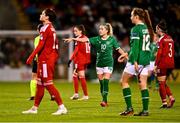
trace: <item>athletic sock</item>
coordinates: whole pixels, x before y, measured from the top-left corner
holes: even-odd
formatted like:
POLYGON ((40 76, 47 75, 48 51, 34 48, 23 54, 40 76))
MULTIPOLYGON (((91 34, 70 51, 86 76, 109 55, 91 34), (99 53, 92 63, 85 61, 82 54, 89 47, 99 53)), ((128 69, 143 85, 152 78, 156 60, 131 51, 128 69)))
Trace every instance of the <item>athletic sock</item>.
POLYGON ((131 96, 131 92, 130 88, 124 88, 123 91, 123 95, 125 100, 126 106, 127 104, 127 109, 133 108, 132 107, 131 96))
POLYGON ((78 81, 78 77, 75 75, 73 75, 73 79, 74 89, 74 93, 78 93, 78 86, 79 88, 78 81))
POLYGON ((103 88, 104 80, 99 80, 100 84, 100 92, 102 96, 103 94, 103 88))
POLYGON ((166 102, 166 89, 165 85, 166 83, 165 82, 167 81, 159 81, 159 93, 163 104, 167 103, 166 102))
POLYGON ((36 87, 37 83, 36 80, 31 80, 30 83, 30 91, 31 97, 35 97, 36 91, 36 87))
POLYGON ((42 85, 38 85, 37 83, 37 88, 35 97, 34 106, 38 107, 44 95, 44 86, 42 85))
POLYGON ((108 79, 104 79, 103 92, 103 101, 107 103, 107 99, 109 88, 108 84, 109 86, 109 80, 108 79))
POLYGON ((46 88, 51 95, 54 95, 56 103, 58 104, 58 106, 62 104, 63 104, 62 100, 58 91, 52 83, 51 85, 47 85, 46 88))
POLYGON ((166 83, 165 85, 166 93, 168 96, 168 97, 172 96, 172 93, 168 85, 166 83))
POLYGON ((145 90, 141 90, 142 101, 143 107, 143 111, 147 111, 146 112, 148 111, 149 99, 149 94, 148 89, 143 89, 145 90))
POLYGON ((80 78, 82 89, 85 96, 88 96, 87 88, 86 79, 84 78, 80 78))

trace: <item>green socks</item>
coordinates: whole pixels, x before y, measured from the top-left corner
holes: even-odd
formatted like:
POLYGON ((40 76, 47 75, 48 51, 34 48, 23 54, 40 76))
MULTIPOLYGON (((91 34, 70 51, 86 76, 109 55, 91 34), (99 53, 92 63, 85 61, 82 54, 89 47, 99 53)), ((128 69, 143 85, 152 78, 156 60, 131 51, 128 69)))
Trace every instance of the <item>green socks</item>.
POLYGON ((107 97, 109 89, 109 80, 108 79, 104 79, 103 90, 103 101, 107 103, 107 97))
POLYGON ((103 86, 104 80, 99 80, 100 84, 100 92, 102 96, 103 90, 103 86))
POLYGON ((131 92, 130 88, 124 88, 123 91, 123 95, 127 106, 127 110, 128 109, 132 108, 131 96, 131 92))
POLYGON ((148 89, 143 89, 145 90, 141 90, 142 100, 143 107, 143 111, 147 111, 146 112, 148 111, 149 99, 149 94, 148 89))
POLYGON ((107 103, 107 97, 109 89, 109 80, 107 79, 103 79, 105 80, 99 80, 100 84, 100 91, 103 98, 103 101, 107 103))
POLYGON ((31 80, 30 83, 30 89, 31 97, 34 97, 36 92, 36 83, 37 85, 36 80, 31 80))

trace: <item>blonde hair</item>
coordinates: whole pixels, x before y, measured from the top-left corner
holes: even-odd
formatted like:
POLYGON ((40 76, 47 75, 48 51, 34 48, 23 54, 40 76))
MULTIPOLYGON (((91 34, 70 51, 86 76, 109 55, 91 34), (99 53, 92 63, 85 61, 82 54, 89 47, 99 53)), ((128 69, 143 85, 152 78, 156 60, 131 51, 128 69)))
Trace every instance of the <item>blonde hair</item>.
POLYGON ((111 36, 113 36, 113 29, 110 23, 103 23, 105 24, 100 24, 100 26, 104 26, 106 29, 107 30, 108 30, 107 34, 111 36))

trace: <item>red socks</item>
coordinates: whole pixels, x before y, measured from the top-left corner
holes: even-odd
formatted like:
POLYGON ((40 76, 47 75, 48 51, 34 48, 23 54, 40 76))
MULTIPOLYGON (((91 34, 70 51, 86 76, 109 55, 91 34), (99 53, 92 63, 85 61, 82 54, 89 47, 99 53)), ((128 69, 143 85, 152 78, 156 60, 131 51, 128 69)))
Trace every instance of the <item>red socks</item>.
MULTIPOLYGON (((50 94, 50 95, 54 95, 55 96, 55 100, 58 105, 61 105, 62 104, 62 100, 58 91, 53 84, 51 85, 49 85, 45 86, 48 91, 50 94)), ((34 103, 34 106, 38 107, 44 95, 44 86, 42 85, 38 85, 37 83, 37 90, 34 103)))
POLYGON ((162 103, 166 103, 166 94, 168 97, 172 96, 172 95, 171 91, 169 87, 166 83, 166 81, 159 81, 159 93, 162 100, 162 103))
POLYGON ((37 88, 35 97, 34 106, 38 107, 44 95, 44 86, 42 85, 38 85, 37 83, 37 88))
POLYGON ((167 84, 165 85, 166 91, 167 96, 168 94, 168 97, 172 96, 172 93, 168 85, 167 84))
POLYGON ((78 77, 75 75, 73 75, 74 88, 75 93, 78 93, 78 77))
POLYGON ((84 78, 80 78, 81 84, 83 91, 84 95, 87 96, 88 96, 87 88, 86 79, 84 78))
POLYGON ((52 94, 55 98, 55 100, 58 105, 58 106, 62 104, 63 104, 62 100, 58 91, 53 84, 51 85, 47 85, 46 88, 50 94, 51 96, 52 94))

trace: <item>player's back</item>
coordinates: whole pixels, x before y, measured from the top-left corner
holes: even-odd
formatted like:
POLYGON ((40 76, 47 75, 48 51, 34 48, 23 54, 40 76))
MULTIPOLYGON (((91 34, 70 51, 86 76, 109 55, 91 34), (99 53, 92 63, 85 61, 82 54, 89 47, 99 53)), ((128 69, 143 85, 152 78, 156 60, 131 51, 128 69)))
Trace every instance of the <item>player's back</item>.
POLYGON ((159 59, 160 59, 159 67, 162 68, 174 68, 174 42, 172 38, 168 35, 166 35, 168 34, 164 35, 164 37, 159 40, 159 43, 162 53, 159 59))

